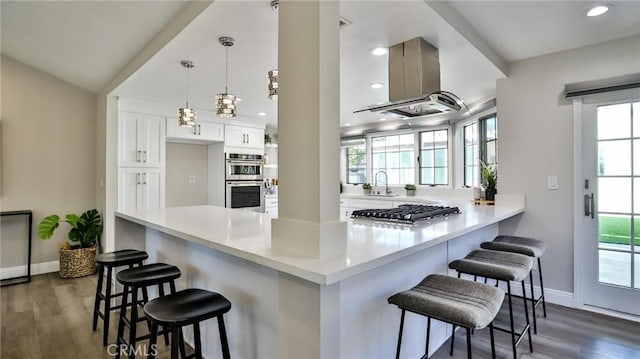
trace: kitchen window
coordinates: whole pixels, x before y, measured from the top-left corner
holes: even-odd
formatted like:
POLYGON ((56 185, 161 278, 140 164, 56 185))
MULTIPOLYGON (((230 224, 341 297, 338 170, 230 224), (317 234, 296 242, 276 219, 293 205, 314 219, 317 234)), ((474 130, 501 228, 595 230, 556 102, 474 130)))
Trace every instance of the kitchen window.
POLYGON ((366 145, 363 140, 359 143, 346 146, 346 171, 347 169, 346 179, 348 184, 361 184, 366 182, 366 145))
MULTIPOLYGON (((388 185, 403 185, 415 182, 415 175, 414 160, 415 156, 414 141, 415 137, 413 133, 405 134, 373 137, 371 138, 372 168, 373 182, 376 182, 376 176, 380 171, 384 171, 387 176, 388 185)), ((384 183, 384 176, 379 176, 380 185, 384 183)))
POLYGON ((497 118, 495 114, 481 119, 477 122, 466 125, 463 128, 464 164, 464 181, 463 185, 467 187, 480 186, 479 165, 480 161, 489 164, 497 164, 497 142, 498 138, 497 129, 497 118))
POLYGON ((448 130, 443 130, 425 131, 420 133, 420 185, 448 185, 448 159, 449 155, 448 150, 448 130))

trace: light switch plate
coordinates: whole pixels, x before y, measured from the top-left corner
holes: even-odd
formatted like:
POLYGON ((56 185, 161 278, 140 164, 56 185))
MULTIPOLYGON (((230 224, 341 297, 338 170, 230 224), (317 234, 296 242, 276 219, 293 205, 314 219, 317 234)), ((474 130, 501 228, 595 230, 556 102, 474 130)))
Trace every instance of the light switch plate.
POLYGON ((195 183, 196 181, 196 176, 194 175, 190 175, 189 178, 189 183, 195 183))
POLYGON ((548 176, 547 181, 547 188, 550 190, 557 190, 558 188, 558 176, 548 176))

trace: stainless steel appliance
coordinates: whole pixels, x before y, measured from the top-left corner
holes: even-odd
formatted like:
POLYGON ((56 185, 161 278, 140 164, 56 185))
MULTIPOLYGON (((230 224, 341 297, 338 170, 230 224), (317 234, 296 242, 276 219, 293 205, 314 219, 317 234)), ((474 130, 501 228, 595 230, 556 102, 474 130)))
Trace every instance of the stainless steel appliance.
POLYGON ((260 212, 264 212, 264 194, 263 189, 264 185, 262 180, 255 181, 253 180, 246 180, 242 181, 226 181, 226 200, 225 207, 230 208, 240 208, 260 212))
POLYGON ((458 207, 439 206, 427 205, 418 205, 404 204, 394 208, 357 210, 352 212, 352 218, 362 218, 382 221, 412 224, 421 221, 431 219, 435 217, 461 213, 458 207))
POLYGON ((242 154, 226 153, 226 160, 225 168, 226 174, 226 180, 263 180, 263 168, 264 164, 263 159, 263 155, 257 154, 242 154))
POLYGON ((225 202, 225 207, 230 208, 240 208, 260 212, 264 212, 264 194, 263 171, 264 162, 262 154, 247 154, 227 153, 225 157, 225 177, 226 181, 225 202))

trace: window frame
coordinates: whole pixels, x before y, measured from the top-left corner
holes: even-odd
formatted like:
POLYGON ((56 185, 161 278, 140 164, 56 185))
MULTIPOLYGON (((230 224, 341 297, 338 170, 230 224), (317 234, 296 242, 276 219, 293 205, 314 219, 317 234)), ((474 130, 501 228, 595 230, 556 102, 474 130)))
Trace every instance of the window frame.
MULTIPOLYGON (((433 126, 433 127, 421 129, 415 132, 416 138, 415 144, 417 148, 416 152, 417 154, 416 160, 417 168, 416 175, 415 173, 416 184, 420 186, 437 187, 446 187, 450 186, 452 177, 452 147, 453 129, 449 126, 433 126), (446 171, 447 169, 446 183, 442 184, 435 184, 437 183, 430 184, 422 183, 422 160, 423 160, 421 152, 421 138, 423 133, 432 132, 437 132, 440 131, 447 131, 447 146, 446 148, 447 152, 446 156, 447 160, 446 171)), ((442 168, 435 166, 435 157, 434 160, 434 166, 429 168, 442 168)), ((435 180, 435 173, 434 175, 434 182, 435 180)))
POLYGON ((364 137, 360 139, 354 139, 342 141, 341 146, 343 151, 344 167, 344 183, 348 185, 360 185, 368 182, 369 174, 369 142, 367 138, 364 137), (357 146, 364 146, 364 182, 355 183, 349 182, 349 148, 357 146))
MULTIPOLYGON (((456 140, 458 143, 456 147, 459 151, 456 155, 456 159, 460 162, 456 164, 457 174, 457 185, 462 188, 470 188, 476 186, 467 186, 465 183, 465 173, 466 167, 465 158, 464 127, 476 123, 478 126, 478 144, 479 148, 478 159, 486 162, 487 149, 486 122, 487 119, 495 118, 496 124, 495 132, 496 131, 495 141, 496 145, 496 159, 495 164, 497 165, 499 161, 498 154, 498 147, 499 139, 498 126, 499 118, 495 108, 491 110, 481 113, 468 120, 458 122, 456 125, 456 140)), ((479 170, 478 173, 478 182, 480 178, 479 170)))
MULTIPOLYGON (((413 143, 412 150, 413 148, 414 158, 412 159, 413 169, 413 183, 415 183, 416 175, 416 165, 415 165, 417 149, 416 138, 416 132, 412 130, 402 130, 400 131, 384 131, 373 133, 367 135, 367 145, 368 159, 370 164, 368 168, 370 183, 373 185, 375 182, 375 172, 373 166, 373 138, 384 137, 396 136, 409 135, 413 135, 413 143)), ((406 184, 401 184, 389 183, 389 186, 404 186, 406 184)))

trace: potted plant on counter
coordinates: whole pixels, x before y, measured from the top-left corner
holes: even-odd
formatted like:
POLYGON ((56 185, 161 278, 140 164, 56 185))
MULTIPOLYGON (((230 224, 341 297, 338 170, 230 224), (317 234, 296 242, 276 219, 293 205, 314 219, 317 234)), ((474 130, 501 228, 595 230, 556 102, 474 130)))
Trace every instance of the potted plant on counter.
POLYGON ((481 161, 481 183, 485 190, 485 200, 490 201, 495 201, 495 195, 497 192, 497 170, 495 164, 487 164, 481 161))
MULTIPOLYGON (((100 238, 103 228, 103 222, 100 214, 95 208, 84 213, 80 216, 72 213, 66 215, 65 220, 71 227, 68 236, 69 241, 62 244, 59 252, 60 256, 60 267, 59 274, 61 278, 75 278, 89 275, 96 272, 96 266, 95 262, 96 248, 99 243, 100 238)), ((38 227, 38 235, 44 240, 51 238, 55 230, 59 227, 60 217, 54 214, 44 218, 40 223, 38 227)))
POLYGON ((404 187, 404 188, 406 191, 407 196, 415 196, 416 186, 413 184, 406 184, 404 187))
POLYGON ((363 191, 365 195, 367 195, 371 194, 372 187, 370 183, 366 183, 362 184, 363 191))

